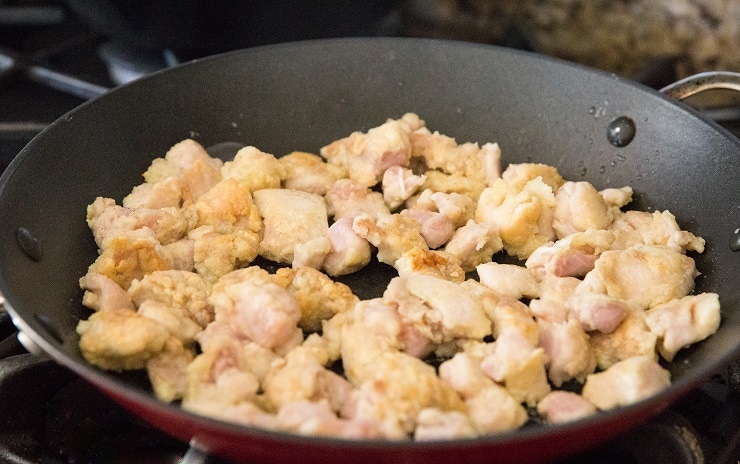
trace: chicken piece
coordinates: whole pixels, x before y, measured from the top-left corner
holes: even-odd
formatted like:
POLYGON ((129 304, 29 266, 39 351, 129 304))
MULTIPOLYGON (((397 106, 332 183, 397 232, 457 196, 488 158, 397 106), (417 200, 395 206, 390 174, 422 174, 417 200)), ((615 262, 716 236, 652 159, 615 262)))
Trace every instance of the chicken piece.
POLYGON ((336 314, 347 311, 355 306, 359 299, 347 285, 333 281, 326 275, 312 268, 291 269, 282 268, 277 270, 275 277, 276 283, 290 291, 296 300, 301 312, 301 317, 297 325, 305 331, 312 332, 320 331, 322 327, 322 321, 330 319, 336 314))
POLYGON ((611 409, 620 406, 625 406, 639 401, 655 394, 666 388, 670 385, 670 373, 654 360, 645 356, 636 356, 614 364, 603 372, 589 375, 583 387, 582 396, 601 410, 611 409))
POLYGON ((84 358, 92 364, 103 369, 120 371, 124 370, 143 369, 148 360, 162 351, 166 343, 171 336, 167 328, 155 321, 138 314, 131 309, 123 308, 107 311, 99 311, 91 315, 87 320, 81 320, 75 329, 80 336, 79 347, 84 358))
POLYGON ((295 246, 327 235, 328 227, 328 220, 326 207, 322 198, 317 195, 297 190, 279 189, 263 189, 254 193, 254 200, 263 218, 264 227, 260 247, 260 255, 267 259, 281 263, 292 263, 294 259, 294 250, 295 246))
POLYGON ((462 227, 474 216, 475 210, 475 201, 469 197, 458 193, 454 193, 435 192, 429 189, 425 189, 421 194, 416 197, 412 204, 407 205, 413 209, 421 209, 431 211, 438 212, 446 216, 452 223, 455 229, 462 227))
POLYGON ((186 314, 181 307, 173 307, 163 303, 153 300, 146 300, 142 302, 137 311, 138 314, 157 322, 168 330, 174 339, 178 340, 182 344, 188 346, 192 345, 197 334, 204 329, 186 314))
POLYGON ((282 183, 282 187, 288 189, 299 190, 323 196, 328 192, 337 180, 346 176, 345 170, 336 165, 326 163, 318 156, 314 154, 299 151, 295 151, 277 159, 283 171, 282 183))
POLYGON ((487 317, 480 299, 466 290, 461 285, 429 275, 411 274, 406 277, 392 279, 383 296, 383 301, 389 304, 397 304, 399 314, 414 323, 425 336, 437 343, 442 343, 459 338, 480 340, 491 333, 491 322, 487 317))
POLYGON ((420 233, 430 249, 437 249, 449 241, 452 237, 455 231, 454 226, 448 217, 440 213, 436 212, 418 209, 405 209, 399 214, 416 220, 420 225, 420 233))
POLYGON ((596 332, 590 333, 590 341, 596 355, 599 368, 603 370, 620 361, 636 356, 646 356, 652 359, 657 359, 656 347, 657 341, 657 336, 651 332, 645 321, 645 311, 631 309, 616 330, 607 334, 596 332))
POLYGON ((327 236, 315 238, 304 243, 299 243, 294 246, 294 256, 292 266, 294 269, 305 268, 322 269, 321 268, 326 257, 332 250, 332 244, 328 236, 328 228, 327 230, 327 236))
POLYGON ((424 127, 411 133, 410 137, 413 148, 413 156, 423 158, 430 169, 438 169, 448 174, 459 175, 482 182, 488 185, 501 176, 501 151, 497 143, 487 143, 480 147, 478 143, 465 143, 458 145, 454 138, 449 137, 438 132, 431 132, 424 127))
POLYGON ((527 305, 513 298, 505 296, 500 296, 488 287, 474 280, 466 280, 460 285, 469 292, 477 296, 483 305, 484 310, 493 327, 492 332, 495 339, 506 331, 515 331, 525 338, 530 345, 537 346, 539 339, 539 329, 527 305))
POLYGON ((281 406, 277 416, 281 429, 300 434, 314 436, 326 436, 357 439, 364 439, 383 438, 377 423, 371 421, 344 419, 337 417, 324 401, 315 402, 307 401, 298 401, 281 406))
POLYGON ((594 268, 596 259, 605 251, 610 250, 614 240, 614 235, 611 231, 603 230, 588 230, 584 232, 576 232, 553 243, 547 243, 534 250, 525 262, 526 267, 536 273, 541 280, 547 275, 559 277, 583 277, 594 268))
POLYGON ((715 333, 719 328, 721 316, 719 298, 716 293, 704 293, 697 295, 691 295, 655 306, 646 312, 645 322, 650 329, 658 338, 658 351, 668 362, 672 361, 676 353, 681 349, 706 338, 715 333))
POLYGON ((280 430, 280 423, 275 415, 267 412, 256 404, 249 401, 243 401, 236 404, 228 405, 206 402, 193 402, 183 403, 183 408, 189 410, 194 413, 228 422, 255 427, 266 430, 280 430))
POLYGON ((389 120, 380 126, 370 129, 367 133, 355 132, 320 149, 320 155, 330 163, 347 171, 349 178, 367 187, 372 187, 381 180, 385 171, 392 166, 408 166, 412 148, 409 133, 416 128, 404 118, 396 120, 389 120))
POLYGON ((462 175, 454 174, 448 174, 434 170, 429 170, 424 173, 425 181, 420 190, 422 191, 427 190, 449 194, 456 193, 471 198, 474 202, 478 200, 482 192, 487 186, 484 181, 466 177, 462 175))
POLYGON ((618 209, 630 203, 633 198, 633 189, 628 186, 620 188, 609 188, 599 191, 599 193, 607 205, 609 207, 618 209))
POLYGON ((550 392, 545 365, 547 359, 544 349, 531 344, 528 340, 517 331, 513 330, 507 330, 500 332, 494 343, 493 352, 485 356, 480 363, 481 370, 495 381, 504 385, 514 399, 532 406, 550 392))
POLYGON ((378 249, 377 256, 378 261, 392 265, 406 252, 416 247, 428 249, 426 242, 421 235, 421 226, 416 220, 400 214, 384 215, 375 217, 365 214, 355 217, 353 224, 353 230, 359 236, 367 240, 378 249))
POLYGON ((82 301, 83 305, 95 311, 122 309, 135 309, 129 294, 114 281, 104 275, 96 273, 88 273, 79 280, 79 287, 85 291, 82 301))
POLYGON ((577 420, 594 414, 598 411, 596 407, 581 395, 571 392, 559 390, 557 391, 552 391, 537 404, 537 411, 548 423, 562 423, 577 420))
POLYGON ((183 315, 188 317, 198 324, 201 328, 205 328, 214 318, 213 308, 208 301, 209 288, 206 282, 197 274, 185 271, 168 270, 154 272, 132 282, 127 294, 138 308, 147 301, 155 301, 174 309, 179 309, 183 315))
POLYGON ((681 253, 689 251, 704 252, 705 240, 687 231, 681 230, 674 216, 668 211, 659 212, 627 211, 616 218, 611 228, 615 235, 613 250, 625 249, 639 244, 652 245, 662 245, 681 253))
POLYGON ((556 204, 554 212, 553 226, 559 238, 563 238, 577 232, 584 232, 590 229, 608 229, 613 219, 610 209, 603 198, 592 184, 588 182, 569 182, 564 183, 555 193, 556 204))
POLYGON ((240 296, 240 290, 243 284, 255 285, 276 284, 275 276, 271 274, 267 271, 257 266, 251 266, 232 271, 220 277, 216 283, 214 283, 208 296, 208 301, 213 307, 216 312, 222 309, 227 310, 232 307, 240 296))
POLYGON ((122 235, 109 238, 102 245, 102 252, 89 268, 87 273, 97 273, 106 276, 125 290, 127 290, 133 280, 142 278, 147 274, 157 271, 173 269, 173 260, 168 249, 161 245, 150 229, 140 229, 122 235))
POLYGON ((479 435, 474 424, 468 415, 458 411, 442 411, 436 408, 425 408, 419 412, 416 418, 416 426, 413 437, 415 441, 428 441, 445 440, 467 438, 472 438, 479 435))
POLYGON ((250 232, 256 234, 262 230, 262 223, 259 210, 255 203, 247 185, 240 183, 233 179, 225 179, 215 185, 188 208, 188 213, 192 218, 191 230, 190 235, 197 229, 203 230, 197 234, 208 233, 229 234, 237 231, 250 232))
POLYGON ((364 185, 350 179, 338 179, 328 191, 325 196, 328 213, 336 220, 343 218, 354 218, 362 214, 365 214, 377 216, 390 214, 390 210, 386 204, 381 193, 372 191, 364 185))
POLYGON ((185 348, 181 342, 175 338, 171 338, 166 343, 163 351, 153 356, 146 361, 146 366, 147 374, 155 394, 160 399, 167 402, 175 401, 182 398, 185 392, 187 381, 187 367, 194 358, 193 352, 189 349, 185 348))
POLYGON ((549 300, 563 303, 575 293, 582 281, 580 279, 573 277, 559 277, 548 274, 541 278, 540 283, 540 299, 545 300, 549 300))
POLYGON ((246 186, 253 194, 256 190, 281 188, 281 180, 285 175, 284 169, 274 155, 263 152, 253 146, 246 146, 238 151, 234 157, 233 161, 226 161, 221 169, 222 178, 226 179, 231 178, 246 186))
POLYGON ((568 308, 560 301, 549 299, 534 299, 529 302, 529 307, 531 312, 537 321, 543 320, 553 323, 563 323, 568 320, 569 312, 568 308))
POLYGON ((606 295, 593 293, 576 293, 565 302, 565 306, 568 310, 570 315, 574 317, 586 331, 598 331, 602 333, 610 333, 614 331, 625 318, 630 308, 624 301, 606 295))
POLYGON ((464 271, 468 272, 473 270, 479 265, 491 262, 493 255, 503 248, 503 243, 495 226, 490 224, 482 223, 478 224, 471 218, 465 225, 456 230, 452 237, 447 244, 444 250, 448 253, 459 258, 464 271))
POLYGON ((326 255, 322 263, 323 270, 330 276, 336 276, 349 274, 357 271, 363 268, 371 261, 372 251, 370 243, 365 239, 356 234, 353 229, 353 218, 347 217, 343 217, 338 219, 328 228, 327 237, 330 243, 330 250, 326 255))
POLYGON ((87 223, 92 231, 99 248, 103 248, 103 244, 106 240, 120 235, 124 235, 128 232, 144 228, 152 230, 158 241, 163 244, 173 243, 183 237, 188 227, 188 222, 184 215, 177 208, 147 209, 142 208, 134 209, 117 206, 114 200, 98 196, 95 201, 87 207, 87 223))
POLYGON ((577 321, 571 319, 565 322, 551 322, 542 319, 538 321, 540 332, 539 346, 543 348, 548 359, 547 366, 547 375, 554 386, 559 387, 564 383, 572 379, 583 382, 587 376, 595 371, 597 364, 596 355, 589 342, 589 337, 577 321))
POLYGON ((479 265, 476 268, 481 283, 490 288, 500 295, 508 296, 518 300, 523 297, 530 298, 538 298, 540 295, 540 287, 533 274, 525 267, 516 265, 491 262, 479 265))
POLYGON ((390 210, 394 210, 400 206, 419 189, 426 179, 424 175, 416 176, 411 170, 400 166, 392 166, 384 172, 382 180, 382 190, 383 198, 390 210))
POLYGON ((693 259, 664 246, 644 245, 637 245, 625 250, 614 250, 603 252, 596 261, 594 270, 588 273, 576 292, 586 292, 604 293, 614 298, 625 300, 627 304, 643 310, 686 295, 691 292, 694 286, 694 279, 698 274, 693 259))
POLYGON ((128 208, 143 208, 147 209, 176 208, 180 208, 182 201, 182 185, 180 180, 176 176, 172 176, 155 183, 144 183, 134 187, 129 195, 125 196, 122 202, 123 207, 128 208))
POLYGON ((500 177, 509 185, 516 190, 522 190, 530 181, 539 177, 542 181, 551 188, 552 192, 556 192, 566 183, 555 167, 549 165, 538 163, 521 163, 517 164, 509 164, 500 177))
POLYGON ((437 250, 428 250, 416 247, 406 252, 396 261, 394 265, 400 277, 405 277, 411 274, 423 274, 433 276, 454 282, 462 282, 465 278, 465 273, 460 264, 460 259, 449 253, 437 250))
POLYGON ((475 221, 479 223, 485 222, 493 225, 497 228, 505 249, 507 253, 520 259, 526 259, 538 247, 553 240, 556 236, 552 226, 553 212, 556 203, 552 188, 539 177, 529 181, 521 188, 502 179, 497 180, 492 186, 485 189, 478 200, 475 216, 475 221))
POLYGON ((195 241, 187 238, 184 238, 175 242, 165 245, 167 252, 172 257, 173 268, 176 270, 187 271, 191 272, 195 271, 195 266, 194 251, 195 241))

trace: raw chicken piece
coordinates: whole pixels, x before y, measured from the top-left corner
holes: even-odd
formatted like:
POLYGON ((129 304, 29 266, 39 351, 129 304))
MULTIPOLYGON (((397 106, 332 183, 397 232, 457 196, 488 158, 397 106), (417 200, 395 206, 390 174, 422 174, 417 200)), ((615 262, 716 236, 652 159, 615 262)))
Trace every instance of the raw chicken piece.
POLYGON ((589 342, 589 337, 576 320, 570 320, 561 323, 539 320, 540 336, 539 344, 543 349, 548 358, 547 369, 548 377, 555 387, 559 387, 568 380, 575 379, 582 383, 586 376, 594 372, 597 365, 597 358, 589 342))
MULTIPOLYGON (((347 171, 349 178, 371 188, 381 180, 385 171, 392 166, 408 166, 412 148, 409 133, 420 126, 414 127, 406 117, 398 120, 389 120, 380 126, 370 129, 367 133, 355 132, 348 136, 321 148, 320 153, 330 164, 336 165, 347 171)), ((423 125, 423 121, 419 122, 417 116, 415 124, 423 125)))
POLYGON ((516 265, 491 262, 479 265, 476 268, 481 283, 490 288, 500 295, 511 297, 518 300, 523 297, 530 298, 538 298, 540 295, 540 287, 534 276, 527 268, 516 265))
POLYGON ((382 188, 383 198, 390 210, 394 210, 400 206, 419 189, 426 179, 424 175, 416 176, 410 169, 399 166, 392 166, 384 172, 382 182, 382 188))
POLYGON ((583 277, 594 268, 595 261, 603 252, 610 249, 614 241, 614 235, 611 231, 603 230, 589 230, 582 232, 576 232, 553 243, 547 243, 534 250, 525 262, 525 266, 533 271, 542 279, 549 275, 560 277, 583 277))
POLYGON ((328 229, 328 220, 326 207, 322 198, 317 195, 297 190, 279 189, 263 189, 254 193, 254 200, 263 218, 264 227, 260 247, 260 256, 281 263, 292 263, 294 259, 294 249, 296 245, 302 244, 318 238, 326 237, 328 229))
POLYGON ((556 235, 552 226, 553 212, 556 203, 552 188, 539 177, 529 181, 521 187, 509 183, 502 179, 497 180, 492 186, 485 189, 478 200, 475 216, 475 220, 479 223, 483 222, 491 224, 497 228, 505 249, 507 253, 520 259, 526 259, 538 247, 555 239, 556 235))
POLYGON ((552 192, 556 192, 565 182, 555 167, 549 165, 538 163, 521 163, 517 164, 509 164, 506 169, 501 175, 501 178, 514 189, 521 190, 532 180, 539 178, 551 188, 552 192))
POLYGON ((174 309, 176 308, 203 328, 214 319, 213 307, 208 302, 209 288, 205 281, 197 274, 185 271, 168 270, 152 272, 139 279, 133 281, 128 291, 129 298, 139 307, 147 301, 153 301, 162 303, 174 309))
POLYGON ((687 231, 681 230, 674 216, 668 211, 658 212, 628 211, 619 215, 614 221, 611 228, 615 235, 613 249, 625 249, 639 244, 654 245, 662 245, 682 253, 689 251, 704 252, 705 240, 687 231))
POLYGON ((645 356, 636 356, 614 364, 605 371, 588 376, 583 387, 582 396, 602 410, 610 409, 620 406, 625 406, 637 402, 655 394, 666 388, 670 385, 670 373, 659 365, 655 360, 645 356))
POLYGON ((357 271, 366 266, 370 262, 372 255, 371 244, 365 239, 356 234, 353 229, 353 218, 347 217, 343 217, 338 219, 328 228, 327 237, 330 243, 330 250, 326 255, 322 263, 322 267, 327 274, 331 276, 336 276, 349 274, 357 271))
POLYGON ((438 212, 418 209, 405 209, 399 214, 416 220, 420 225, 420 233, 430 249, 437 249, 449 241, 452 237, 455 231, 454 226, 448 217, 438 212))
POLYGON ((299 190, 319 195, 325 195, 338 179, 346 177, 345 171, 339 166, 327 163, 317 155, 299 151, 295 151, 277 159, 283 170, 282 187, 288 189, 299 190))
POLYGON ((505 330, 500 333, 493 345, 493 351, 482 359, 480 365, 481 370, 495 381, 504 385, 514 399, 532 406, 536 405, 538 401, 550 392, 545 365, 547 358, 545 350, 532 344, 516 330, 505 330))
POLYGON ((488 185, 500 177, 501 169, 501 151, 497 143, 487 143, 480 147, 478 143, 466 143, 458 145, 455 139, 436 132, 432 133, 427 128, 422 128, 411 133, 411 142, 413 146, 413 157, 423 157, 429 169, 438 169, 448 174, 459 175, 482 182, 488 185))
POLYGON ((300 434, 314 436, 328 436, 345 438, 364 439, 383 438, 377 423, 372 421, 344 419, 337 417, 324 401, 317 402, 305 401, 298 401, 281 406, 277 416, 281 429, 300 434))
POLYGON ((416 247, 428 249, 426 242, 421 235, 421 226, 415 219, 399 214, 372 216, 364 214, 355 217, 353 224, 353 230, 359 236, 366 239, 378 249, 377 254, 378 261, 392 265, 406 252, 416 247))
POLYGON ((372 191, 364 185, 350 179, 338 179, 325 195, 328 213, 336 220, 343 218, 354 218, 362 214, 374 215, 377 216, 390 214, 390 210, 386 204, 381 193, 372 191))
POLYGON ((656 346, 657 336, 651 332, 645 321, 645 311, 631 309, 616 330, 608 334, 597 332, 591 333, 590 340, 596 354, 599 368, 603 370, 620 361, 636 356, 645 356, 657 360, 656 346))
POLYGON ((137 311, 138 314, 157 322, 168 330, 174 339, 178 340, 183 345, 191 346, 195 339, 196 335, 202 331, 202 327, 192 320, 182 308, 170 306, 166 304, 153 300, 145 300, 139 307, 137 311))
POLYGON ((312 268, 291 269, 282 268, 277 270, 275 277, 276 283, 290 291, 295 298, 302 315, 298 323, 299 327, 305 331, 314 332, 321 331, 322 321, 330 319, 336 314, 350 310, 360 300, 347 285, 333 281, 323 273, 312 268))
POLYGON ((104 275, 97 273, 88 273, 79 280, 79 287, 85 291, 82 301, 83 305, 95 311, 122 309, 135 309, 135 308, 128 293, 115 282, 104 275))
POLYGON ((506 331, 515 331, 525 339, 530 345, 537 346, 539 339, 539 329, 527 305, 513 298, 505 296, 500 296, 488 287, 474 280, 466 280, 460 286, 479 298, 486 314, 493 326, 492 333, 495 339, 506 331))
POLYGON ((503 248, 503 243, 495 226, 490 224, 482 223, 478 224, 471 218, 465 225, 456 230, 452 237, 447 244, 444 251, 460 259, 462 268, 467 272, 474 270, 479 265, 491 262, 493 255, 503 248))
POLYGON ((468 415, 458 411, 442 411, 436 408, 425 408, 419 412, 416 418, 416 427, 413 438, 417 441, 425 441, 444 440, 466 438, 472 438, 479 435, 474 424, 468 415))
POLYGON ((280 188, 282 179, 285 173, 283 168, 274 155, 263 152, 252 146, 247 146, 239 150, 232 161, 226 161, 221 169, 221 174, 224 179, 231 178, 245 185, 253 194, 256 190, 275 188, 280 188))
POLYGON ((613 219, 611 212, 607 204, 593 185, 588 182, 568 182, 564 183, 555 193, 556 204, 554 212, 553 226, 559 239, 577 232, 583 232, 590 229, 605 229, 609 227, 613 219))
POLYGON ((644 245, 637 245, 625 250, 613 250, 602 253, 595 263, 595 268, 586 276, 576 293, 588 292, 603 293, 615 298, 625 300, 627 304, 643 310, 676 298, 680 298, 690 293, 694 286, 694 279, 698 274, 693 259, 664 246, 644 245))
POLYGON ((567 391, 557 390, 550 393, 541 400, 537 405, 537 412, 542 416, 550 423, 560 423, 572 421, 593 415, 597 412, 597 408, 581 395, 567 391))
POLYGON ((155 394, 159 399, 168 402, 183 398, 185 392, 187 381, 187 367, 194 358, 193 352, 189 349, 185 348, 180 340, 172 338, 166 342, 164 350, 150 358, 146 363, 147 374, 155 394))
POLYGON ((576 293, 565 302, 565 306, 569 310, 569 314, 577 320, 586 331, 598 331, 602 333, 610 333, 614 331, 624 319, 630 309, 629 305, 624 301, 603 294, 589 293, 576 293))
POLYGON ((436 250, 431 250, 415 247, 405 253, 396 261, 394 265, 400 277, 405 277, 411 274, 423 274, 433 276, 454 282, 462 282, 465 278, 465 273, 460 265, 460 260, 455 256, 447 252, 436 250))
POLYGON ((326 257, 331 252, 332 246, 329 236, 315 238, 304 243, 295 244, 294 249, 294 256, 292 266, 295 269, 309 267, 307 268, 320 269, 326 257))
POLYGON ((672 361, 675 355, 680 349, 707 338, 718 330, 721 318, 719 298, 716 293, 703 293, 698 295, 691 295, 655 306, 647 311, 645 321, 650 329, 658 338, 658 351, 668 361, 672 361))
POLYGON ((450 174, 434 170, 429 170, 424 173, 426 179, 420 190, 430 190, 436 192, 449 193, 447 194, 455 193, 469 197, 474 201, 478 200, 482 192, 487 186, 485 181, 468 178, 462 175, 450 174))
POLYGON ((180 180, 176 176, 172 176, 155 183, 144 183, 134 187, 129 195, 125 196, 122 202, 123 207, 128 208, 139 208, 156 209, 172 207, 179 208, 182 202, 182 185, 180 180))
POLYGON ((75 330, 80 336, 79 347, 84 358, 92 364, 106 370, 124 370, 143 369, 148 360, 162 351, 166 343, 171 336, 167 328, 155 321, 138 314, 131 309, 124 308, 112 310, 95 312, 87 319, 79 322, 75 330))
POLYGON ((87 222, 94 235, 98 247, 102 248, 105 241, 116 236, 124 235, 128 232, 144 228, 152 230, 158 241, 163 244, 173 243, 183 237, 188 227, 188 222, 184 215, 177 208, 147 209, 142 208, 134 209, 117 206, 114 200, 109 198, 97 197, 95 201, 87 207, 87 222))

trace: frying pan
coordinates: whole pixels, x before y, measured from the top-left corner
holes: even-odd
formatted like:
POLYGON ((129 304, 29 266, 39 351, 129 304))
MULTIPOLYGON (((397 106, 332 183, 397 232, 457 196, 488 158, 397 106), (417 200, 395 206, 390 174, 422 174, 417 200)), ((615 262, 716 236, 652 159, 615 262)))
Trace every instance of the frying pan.
MULTIPOLYGON (((274 463, 297 462, 542 462, 590 447, 653 416, 711 375, 737 358, 740 347, 740 253, 736 252, 740 213, 740 142, 726 131, 675 100, 631 81, 546 57, 484 45, 421 39, 376 38, 372 39, 334 39, 260 47, 207 58, 149 76, 85 104, 52 124, 19 153, 0 180, 0 295, 23 336, 55 360, 91 382, 114 399, 163 430, 202 449, 236 461, 274 463), (79 352, 75 324, 90 313, 83 307, 77 282, 98 253, 85 219, 85 206, 101 195, 121 200, 140 179, 152 159, 186 136, 207 146, 226 141, 242 142, 279 156, 294 150, 312 151, 355 130, 365 130, 410 110, 418 113, 432 129, 464 141, 499 142, 505 162, 541 162, 556 166, 566 179, 591 181, 598 189, 631 185, 635 192, 634 209, 669 209, 683 227, 707 239, 706 253, 694 256, 701 271, 696 290, 718 292, 722 307, 722 324, 716 335, 680 353, 669 366, 674 382, 668 389, 642 402, 563 425, 525 427, 519 430, 476 439, 423 443, 343 440, 289 435, 203 418, 157 400, 137 373, 117 374, 100 371, 85 362, 79 352), (634 129, 634 137, 614 140, 614 120, 634 129)), ((379 295, 391 276, 383 266, 371 266, 349 282, 362 298, 379 295)))

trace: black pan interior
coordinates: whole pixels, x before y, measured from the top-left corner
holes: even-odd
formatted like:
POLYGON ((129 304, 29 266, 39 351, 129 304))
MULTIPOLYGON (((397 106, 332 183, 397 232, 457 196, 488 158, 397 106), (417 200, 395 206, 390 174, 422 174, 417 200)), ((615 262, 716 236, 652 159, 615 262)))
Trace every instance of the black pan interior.
MULTIPOLYGON (((357 130, 365 130, 411 110, 419 114, 430 128, 462 141, 499 142, 505 162, 541 162, 556 166, 566 179, 591 181, 597 188, 632 186, 636 194, 635 209, 670 209, 682 226, 707 239, 706 253, 694 256, 702 273, 696 290, 719 292, 725 321, 717 335, 678 356, 671 369, 679 389, 695 383, 737 355, 740 340, 740 253, 729 251, 728 240, 740 223, 740 143, 728 133, 679 104, 641 86, 609 75, 539 56, 481 45, 413 39, 345 39, 263 47, 209 58, 160 73, 114 91, 77 109, 48 128, 18 156, 0 180, 0 291, 31 336, 56 359, 92 375, 101 375, 81 359, 74 330, 79 319, 87 317, 77 282, 96 257, 96 247, 85 221, 85 207, 99 195, 121 200, 141 178, 149 163, 179 140, 190 136, 206 146, 226 141, 252 145, 278 156, 296 150, 317 152, 322 145, 357 130), (607 141, 607 128, 613 120, 626 115, 637 126, 634 140, 622 148, 607 141), (18 246, 17 233, 23 227, 38 243, 44 255, 34 260, 18 246)), ((350 280, 361 296, 375 296, 384 288, 390 275, 387 268, 375 265, 350 280)))

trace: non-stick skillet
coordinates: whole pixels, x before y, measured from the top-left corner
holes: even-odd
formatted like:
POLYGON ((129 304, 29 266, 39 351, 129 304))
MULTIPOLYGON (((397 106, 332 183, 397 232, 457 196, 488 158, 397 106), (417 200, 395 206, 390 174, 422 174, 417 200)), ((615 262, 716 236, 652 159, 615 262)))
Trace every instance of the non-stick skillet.
MULTIPOLYGON (((28 341, 161 429, 216 454, 244 462, 539 462, 583 449, 632 426, 661 411, 716 370, 736 359, 740 350, 740 260, 738 241, 740 222, 740 141, 672 98, 615 76, 540 56, 470 43, 409 39, 338 39, 255 48, 192 62, 117 89, 69 113, 40 134, 14 160, 0 180, 0 289, 7 309, 28 341), (669 209, 682 226, 707 239, 706 253, 695 256, 701 275, 697 280, 697 291, 714 291, 720 294, 723 319, 719 332, 707 340, 681 352, 670 366, 673 386, 648 400, 565 425, 526 427, 516 431, 472 440, 424 443, 364 442, 294 436, 213 421, 156 400, 137 375, 120 376, 96 369, 81 359, 74 326, 90 313, 83 307, 77 281, 96 257, 96 247, 85 221, 85 207, 100 195, 120 199, 132 189, 152 159, 183 138, 192 137, 207 146, 226 141, 250 144, 280 156, 293 150, 317 151, 321 146, 356 130, 364 130, 409 111, 417 112, 431 128, 463 141, 496 141, 502 146, 504 163, 533 161, 555 165, 566 179, 591 181, 597 188, 633 186, 636 199, 632 207, 644 210, 669 209)), ((385 287, 390 274, 372 266, 349 282, 361 297, 375 296, 385 287)))

